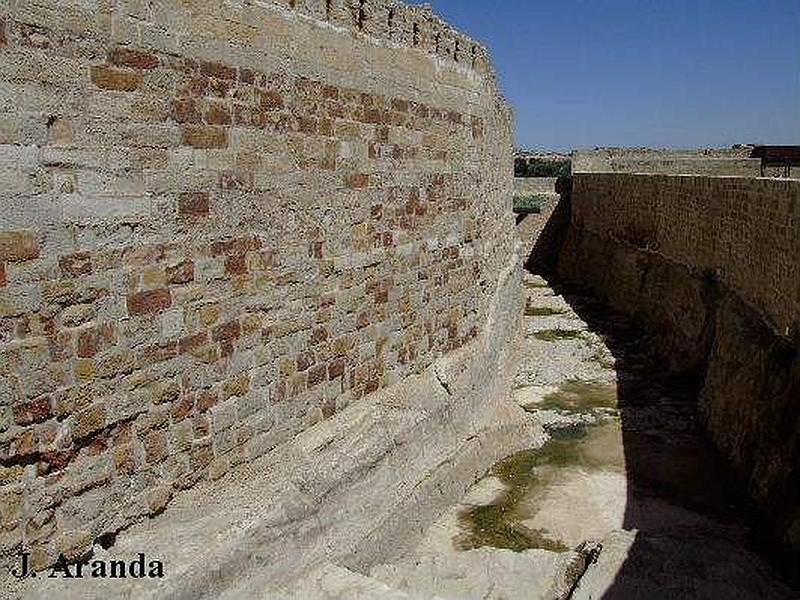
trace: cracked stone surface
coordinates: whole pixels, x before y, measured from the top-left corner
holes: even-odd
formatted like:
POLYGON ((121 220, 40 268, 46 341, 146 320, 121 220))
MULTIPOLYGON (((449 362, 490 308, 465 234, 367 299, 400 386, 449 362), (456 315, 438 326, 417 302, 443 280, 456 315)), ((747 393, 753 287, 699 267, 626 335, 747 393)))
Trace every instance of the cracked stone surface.
POLYGON ((543 447, 521 452, 502 460, 430 529, 417 549, 399 561, 371 568, 370 576, 398 589, 429 597, 456 598, 582 598, 797 598, 753 548, 751 528, 742 516, 748 507, 701 434, 695 416, 693 383, 671 378, 649 354, 649 341, 629 319, 609 313, 590 298, 557 293, 544 279, 528 274, 523 284, 527 295, 513 400, 536 417, 551 437, 543 447))

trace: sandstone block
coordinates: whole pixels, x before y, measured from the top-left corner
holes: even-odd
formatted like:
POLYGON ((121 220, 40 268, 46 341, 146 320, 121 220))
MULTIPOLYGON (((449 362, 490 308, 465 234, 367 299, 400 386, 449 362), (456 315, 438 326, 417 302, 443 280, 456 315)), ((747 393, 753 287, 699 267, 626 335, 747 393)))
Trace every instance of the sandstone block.
POLYGON ((148 464, 156 464, 165 459, 168 453, 167 442, 167 437, 165 432, 161 430, 150 431, 144 438, 144 446, 146 459, 148 464))
POLYGON ((92 263, 90 254, 87 252, 80 252, 69 255, 66 255, 59 258, 59 264, 62 274, 66 277, 78 277, 84 275, 88 275, 92 273, 92 263))
POLYGON ((197 124, 202 122, 202 115, 198 109, 196 100, 193 98, 177 98, 172 100, 171 115, 176 122, 181 123, 197 124))
POLYGON ((346 187, 350 189, 363 189, 368 187, 370 182, 370 177, 366 174, 358 173, 356 174, 352 174, 347 177, 345 183, 346 187))
POLYGON ((186 217, 204 217, 208 215, 210 206, 209 195, 207 192, 187 192, 180 194, 178 200, 179 215, 186 217))
POLYGON ((92 66, 91 73, 91 78, 93 83, 99 88, 109 90, 130 92, 138 89, 142 82, 142 74, 136 71, 127 70, 111 67, 106 65, 92 66))
POLYGON ((218 79, 233 80, 237 80, 237 69, 217 62, 203 62, 201 65, 201 73, 206 76, 218 79))
POLYGON ((172 301, 171 294, 169 289, 157 289, 128 295, 127 300, 128 313, 132 316, 151 314, 157 313, 166 309, 172 305, 172 301))
POLYGON ((116 47, 111 50, 109 54, 109 62, 114 65, 122 67, 129 67, 134 69, 149 70, 157 68, 160 62, 157 56, 141 50, 125 47, 116 47))
POLYGON ((190 260, 185 260, 166 268, 166 274, 167 282, 173 284, 185 284, 194 281, 194 263, 190 260))
POLYGON ((9 262, 31 260, 39 257, 40 252, 38 238, 33 232, 27 231, 4 231, 0 233, 0 262, 9 262))
POLYGON ((21 426, 25 426, 45 421, 53 416, 51 398, 47 395, 34 400, 14 406, 13 410, 15 422, 21 426))
POLYGON ((106 410, 104 404, 98 403, 76 413, 74 419, 72 430, 73 437, 76 439, 81 439, 86 437, 103 429, 106 425, 106 410))
POLYGON ((228 135, 226 130, 222 127, 209 125, 185 125, 183 128, 183 142, 185 145, 200 149, 216 149, 228 147, 228 135))

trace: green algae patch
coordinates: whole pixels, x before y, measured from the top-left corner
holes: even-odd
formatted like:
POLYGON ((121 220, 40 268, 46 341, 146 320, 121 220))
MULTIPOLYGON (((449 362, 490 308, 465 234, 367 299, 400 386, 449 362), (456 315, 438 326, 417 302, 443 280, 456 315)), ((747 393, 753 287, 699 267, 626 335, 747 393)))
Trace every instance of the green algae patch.
POLYGON ((525 307, 525 316, 553 316, 566 314, 568 311, 564 309, 560 309, 556 308, 540 306, 531 306, 529 305, 525 307))
POLYGON ((537 332, 533 334, 536 339, 547 342, 554 342, 562 340, 569 340, 578 338, 581 336, 581 332, 577 330, 549 329, 537 332))
POLYGON ((540 461, 541 450, 526 450, 513 455, 496 464, 490 472, 506 485, 507 491, 493 504, 473 507, 459 515, 459 521, 465 531, 456 541, 456 546, 463 551, 487 546, 520 552, 530 549, 543 549, 559 552, 570 550, 562 542, 548 538, 543 532, 534 530, 523 525, 513 516, 517 507, 537 482, 535 470, 540 461))
POLYGON ((535 408, 546 410, 559 410, 571 412, 585 412, 600 408, 617 408, 618 404, 616 386, 610 384, 573 380, 562 384, 557 391, 547 395, 542 402, 535 408))
POLYGON ((541 281, 534 281, 528 280, 523 282, 524 287, 531 289, 542 289, 550 287, 547 282, 541 281))
POLYGON ((493 504, 473 507, 459 514, 459 523, 463 531, 454 541, 459 550, 468 550, 487 546, 520 552, 531 549, 542 549, 555 552, 566 552, 570 548, 562 541, 549 536, 546 531, 533 529, 524 525, 522 521, 526 518, 524 507, 556 480, 565 470, 574 469, 591 470, 613 468, 624 468, 624 462, 610 450, 620 445, 621 432, 618 425, 595 427, 579 425, 553 431, 550 439, 542 448, 523 451, 513 455, 494 465, 488 474, 500 478, 507 490, 493 504))

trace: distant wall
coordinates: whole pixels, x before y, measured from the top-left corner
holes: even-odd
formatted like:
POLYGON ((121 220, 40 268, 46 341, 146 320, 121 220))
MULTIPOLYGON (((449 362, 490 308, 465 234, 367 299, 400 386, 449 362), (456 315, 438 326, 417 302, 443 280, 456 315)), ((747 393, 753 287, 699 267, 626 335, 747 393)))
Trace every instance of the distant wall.
MULTIPOLYGON (((572 153, 573 173, 609 172, 659 174, 674 174, 720 176, 737 176, 756 177, 760 176, 760 159, 749 159, 750 149, 730 149, 686 151, 676 150, 661 150, 627 149, 603 149, 588 151, 576 151, 572 153)), ((771 170, 764 175, 780 175, 779 171, 771 170)))
POLYGON ((511 121, 483 48, 424 9, 383 0, 120 2, 93 0, 0 2, 0 548, 4 555, 26 547, 37 566, 51 563, 60 552, 77 557, 101 536, 163 509, 176 490, 222 475, 240 463, 250 461, 351 403, 428 368, 437 358, 471 342, 487 323, 501 272, 514 263, 511 121))
POLYGON ((634 315, 659 335, 660 350, 674 369, 694 373, 702 380, 701 415, 712 438, 749 484, 749 490, 763 511, 771 533, 796 551, 800 550, 800 181, 734 178, 617 174, 578 174, 574 176, 570 224, 558 267, 560 276, 592 286, 619 309, 634 315))
POLYGON ((519 196, 532 195, 556 195, 556 183, 559 178, 521 177, 514 177, 514 193, 519 196))

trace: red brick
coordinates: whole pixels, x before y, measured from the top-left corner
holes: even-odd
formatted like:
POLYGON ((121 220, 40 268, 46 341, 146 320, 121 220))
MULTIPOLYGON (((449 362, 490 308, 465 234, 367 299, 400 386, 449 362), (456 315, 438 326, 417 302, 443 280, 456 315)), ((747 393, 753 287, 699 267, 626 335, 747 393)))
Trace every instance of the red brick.
POLYGON ((128 313, 132 316, 157 313, 170 307, 172 303, 171 293, 169 289, 156 289, 158 290, 147 291, 129 295, 127 298, 128 313))
POLYGON ((302 372, 308 370, 311 366, 315 364, 314 354, 310 352, 307 352, 299 354, 296 360, 297 366, 298 371, 302 372))
POLYGON ((196 98, 201 98, 207 95, 209 88, 209 82, 208 78, 199 76, 191 79, 187 85, 182 90, 183 93, 196 98))
POLYGON ((180 340, 179 345, 179 350, 181 354, 191 352, 205 345, 208 341, 208 335, 206 331, 192 336, 188 336, 180 340))
POLYGON ((197 394, 196 404, 197 412, 204 413, 218 403, 218 395, 215 393, 208 390, 203 390, 197 394))
POLYGON ((319 327, 312 333, 311 342, 314 346, 315 345, 322 343, 328 339, 328 334, 327 330, 323 327, 319 327))
POLYGON ((17 425, 24 426, 45 421, 53 416, 51 404, 51 400, 49 396, 44 396, 23 404, 15 405, 13 409, 14 418, 17 425))
POLYGON ((196 438, 202 438, 208 436, 210 432, 210 424, 208 418, 203 414, 196 414, 193 418, 193 431, 196 438))
POLYGON ((268 110, 282 109, 284 105, 283 99, 280 93, 270 90, 260 90, 260 104, 263 109, 268 110))
POLYGON ((350 174, 346 179, 346 186, 351 189, 362 189, 368 187, 370 181, 370 177, 366 174, 350 174))
POLYGON ((210 201, 208 192, 186 192, 180 194, 178 201, 179 215, 187 217, 206 217, 209 213, 210 201))
POLYGON ((228 138, 227 131, 223 128, 218 126, 202 125, 185 125, 183 129, 183 143, 188 146, 201 149, 205 149, 226 148, 228 144, 228 138))
POLYGON ((316 119, 309 117, 302 116, 298 118, 299 125, 299 129, 301 133, 312 135, 317 133, 318 123, 316 119))
POLYGON ((115 65, 120 66, 143 70, 150 70, 159 67, 159 57, 141 50, 123 47, 118 47, 111 50, 109 54, 109 62, 115 65))
POLYGON ((212 102, 207 109, 205 117, 205 121, 210 124, 221 125, 227 125, 231 124, 231 113, 229 108, 224 104, 217 102, 212 102))
POLYGON ((143 79, 141 73, 131 70, 125 70, 104 65, 98 65, 91 68, 91 78, 93 83, 98 87, 103 89, 119 91, 135 91, 141 84, 143 79))
POLYGON ((59 258, 59 263, 62 273, 65 277, 77 277, 91 274, 93 270, 92 268, 91 255, 87 252, 81 252, 63 256, 59 258))
POLYGON ((321 364, 314 367, 309 371, 308 378, 308 388, 314 387, 322 383, 326 380, 326 372, 327 368, 325 364, 321 364))
POLYGON ((241 254, 253 250, 257 250, 261 245, 259 239, 252 237, 244 237, 240 238, 234 238, 213 242, 210 247, 210 252, 212 256, 228 255, 233 254, 241 254))
POLYGON ((332 137, 334 133, 333 123, 332 119, 324 118, 319 121, 319 134, 326 137, 332 137))
POLYGON ((144 439, 144 446, 147 462, 150 464, 154 464, 159 462, 166 458, 167 454, 167 438, 165 432, 158 430, 149 432, 144 439))
POLYGON ((232 341, 238 338, 242 332, 238 321, 232 321, 214 328, 212 337, 214 341, 232 341))
POLYGON ((37 466, 37 471, 39 475, 43 475, 60 471, 67 467, 74 457, 76 453, 72 450, 67 450, 63 451, 49 451, 41 454, 37 466))
POLYGON ((79 358, 89 358, 95 356, 98 351, 100 338, 97 330, 93 328, 82 332, 78 336, 76 353, 79 358))
POLYGON ((206 76, 218 79, 233 80, 237 80, 237 72, 236 68, 225 65, 221 63, 209 62, 203 62, 201 65, 201 73, 206 76))
POLYGON ((167 267, 166 274, 168 283, 173 284, 185 284, 194 281, 194 263, 190 260, 185 260, 174 266, 167 267))
POLYGON ((5 231, 0 233, 0 262, 19 261, 31 260, 39 257, 39 245, 37 237, 31 232, 27 231, 5 231))
POLYGON ((172 100, 172 118, 179 123, 189 123, 194 124, 202 122, 202 117, 197 108, 196 101, 192 98, 176 98, 172 100))
POLYGON ((4 287, 7 283, 7 278, 5 264, 1 262, 0 263, 0 287, 4 287))
POLYGON ((178 352, 178 346, 177 342, 168 342, 164 343, 151 345, 144 348, 139 355, 138 365, 147 366, 167 361, 177 356, 178 352))
POLYGON ((323 242, 319 241, 315 241, 317 242, 312 242, 309 248, 309 255, 314 258, 319 259, 323 259, 323 242))
POLYGON ((244 253, 236 255, 230 255, 226 257, 225 266, 226 275, 243 275, 247 273, 247 267, 244 253))
POLYGON ((184 394, 179 401, 173 404, 171 411, 172 418, 176 422, 183 420, 190 414, 192 409, 194 406, 194 399, 192 395, 188 394, 184 394))

